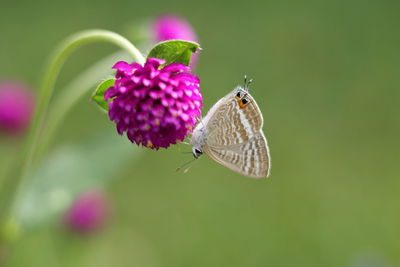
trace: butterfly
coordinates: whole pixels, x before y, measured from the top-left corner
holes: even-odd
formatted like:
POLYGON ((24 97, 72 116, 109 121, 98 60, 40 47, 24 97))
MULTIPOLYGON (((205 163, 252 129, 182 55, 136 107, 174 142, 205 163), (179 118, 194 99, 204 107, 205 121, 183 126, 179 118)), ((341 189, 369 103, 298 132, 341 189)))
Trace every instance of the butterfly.
POLYGON ((259 178, 268 177, 271 165, 269 150, 267 141, 262 130, 263 124, 263 119, 262 114, 257 104, 248 91, 251 80, 247 82, 246 76, 244 86, 238 86, 231 92, 221 99, 209 110, 207 114, 194 129, 190 142, 192 146, 192 153, 195 159, 199 158, 203 153, 218 163, 240 174, 253 178, 259 178))

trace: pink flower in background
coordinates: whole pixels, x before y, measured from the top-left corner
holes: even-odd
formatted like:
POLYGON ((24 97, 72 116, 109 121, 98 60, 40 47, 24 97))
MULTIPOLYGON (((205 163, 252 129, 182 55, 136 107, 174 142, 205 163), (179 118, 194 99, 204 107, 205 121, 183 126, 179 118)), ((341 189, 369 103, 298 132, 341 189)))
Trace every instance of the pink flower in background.
POLYGON ((103 192, 92 190, 94 191, 87 191, 79 195, 72 204, 65 216, 65 221, 67 225, 71 230, 79 232, 90 232, 99 228, 104 224, 109 214, 110 210, 109 204, 107 199, 103 192))
POLYGON ((183 140, 187 134, 191 132, 196 122, 196 117, 200 117, 202 104, 202 96, 199 89, 200 81, 198 77, 187 72, 191 69, 180 63, 172 63, 160 69, 165 60, 153 58, 149 58, 143 67, 137 63, 128 64, 122 61, 115 64, 113 68, 117 70, 115 85, 107 89, 105 93, 105 100, 113 99, 109 104, 109 118, 116 123, 117 131, 121 136, 125 131, 130 141, 153 149, 164 148, 183 140))
MULTIPOLYGON (((171 15, 162 15, 154 19, 152 26, 152 30, 154 34, 155 41, 157 42, 174 39, 179 39, 189 41, 198 42, 198 40, 195 32, 191 25, 185 20, 179 16, 170 14, 171 15)), ((193 69, 197 62, 197 54, 193 54, 191 60, 190 64, 193 69)))
POLYGON ((2 81, 0 84, 0 130, 4 130, 10 134, 17 134, 22 132, 26 129, 29 124, 32 115, 34 104, 33 95, 30 91, 27 86, 19 82, 15 81, 2 81))
POLYGON ((162 15, 158 17, 153 21, 153 28, 155 35, 156 41, 158 42, 166 40, 175 39, 180 39, 190 41, 197 41, 196 35, 192 27, 187 21, 180 17, 176 15, 162 15))

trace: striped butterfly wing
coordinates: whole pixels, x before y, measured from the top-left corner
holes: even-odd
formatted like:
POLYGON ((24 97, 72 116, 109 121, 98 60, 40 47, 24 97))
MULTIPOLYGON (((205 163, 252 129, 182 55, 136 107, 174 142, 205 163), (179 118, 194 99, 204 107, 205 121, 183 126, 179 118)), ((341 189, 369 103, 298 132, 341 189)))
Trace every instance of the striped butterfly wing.
POLYGON ((217 162, 222 165, 240 174, 255 178, 262 178, 268 176, 270 167, 269 154, 266 140, 262 132, 257 133, 250 141, 243 144, 225 147, 209 146, 208 145, 204 147, 204 152, 217 162))
POLYGON ((224 166, 234 171, 247 176, 255 178, 268 177, 270 165, 270 159, 267 142, 262 131, 263 121, 262 115, 254 99, 249 94, 246 98, 250 101, 245 105, 240 105, 239 101, 235 96, 236 89, 234 92, 229 94, 218 102, 215 106, 211 116, 207 120, 206 129, 207 135, 207 139, 206 143, 203 147, 205 153, 209 155, 212 159, 224 166))

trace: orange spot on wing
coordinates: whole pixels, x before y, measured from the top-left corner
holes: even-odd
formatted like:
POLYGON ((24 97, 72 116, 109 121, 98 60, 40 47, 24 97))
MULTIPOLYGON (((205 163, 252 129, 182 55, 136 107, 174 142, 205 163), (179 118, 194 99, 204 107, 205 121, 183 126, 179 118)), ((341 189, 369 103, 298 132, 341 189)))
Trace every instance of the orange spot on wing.
POLYGON ((248 102, 244 102, 245 99, 243 98, 238 101, 240 109, 241 108, 242 108, 246 107, 249 103, 249 101, 245 100, 248 102))

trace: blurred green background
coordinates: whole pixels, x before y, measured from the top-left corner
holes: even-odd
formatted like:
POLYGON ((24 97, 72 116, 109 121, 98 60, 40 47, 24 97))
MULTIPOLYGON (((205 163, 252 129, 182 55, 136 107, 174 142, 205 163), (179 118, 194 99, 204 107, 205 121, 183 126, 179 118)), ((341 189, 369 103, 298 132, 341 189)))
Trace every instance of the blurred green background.
MULTIPOLYGON (((210 1, 77 1, 12 1, 2 0, 0 4, 0 78, 21 78, 37 88, 49 53, 65 37, 77 31, 90 28, 103 28, 125 34, 135 22, 166 12, 180 14, 195 27, 203 48, 196 73, 200 77, 205 107, 203 112, 235 86, 242 83, 244 73, 255 80, 251 89, 264 115, 264 130, 270 145, 272 160, 272 174, 268 180, 252 180, 236 174, 203 157, 185 176, 174 169, 192 157, 179 151, 190 151, 188 146, 157 151, 132 147, 139 155, 120 167, 106 190, 110 195, 114 211, 109 224, 96 234, 82 237, 68 235, 58 223, 28 231, 17 241, 10 255, 8 266, 148 266, 231 266, 400 266, 400 183, 399 150, 400 120, 399 114, 400 54, 400 2, 389 0, 377 1, 345 0, 333 1, 210 1)), ((114 133, 114 125, 91 103, 85 99, 68 117, 58 134, 53 148, 84 143, 99 133, 114 133)), ((57 84, 60 88, 93 63, 117 49, 111 45, 97 44, 80 49, 67 63, 57 84)), ((19 141, 2 140, 0 158, 2 173, 19 141)))

